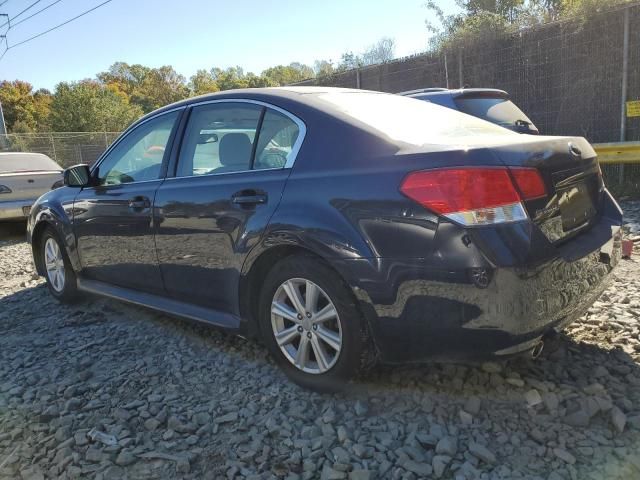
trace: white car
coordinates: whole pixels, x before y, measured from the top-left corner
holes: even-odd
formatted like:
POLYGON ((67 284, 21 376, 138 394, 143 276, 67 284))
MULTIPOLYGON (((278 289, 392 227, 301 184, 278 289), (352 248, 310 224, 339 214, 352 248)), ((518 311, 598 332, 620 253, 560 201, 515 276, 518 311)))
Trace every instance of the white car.
POLYGON ((31 206, 41 195, 52 189, 62 185, 63 169, 54 161, 46 155, 38 153, 5 152, 0 154, 0 221, 9 220, 24 220, 28 217, 31 206))

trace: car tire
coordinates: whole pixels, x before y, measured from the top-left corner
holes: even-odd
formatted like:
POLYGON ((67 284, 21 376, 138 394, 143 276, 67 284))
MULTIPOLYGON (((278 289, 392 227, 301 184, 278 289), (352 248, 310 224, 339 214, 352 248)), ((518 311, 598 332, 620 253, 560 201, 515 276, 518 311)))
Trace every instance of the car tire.
POLYGON ((45 277, 49 291, 57 300, 63 303, 70 303, 77 299, 78 292, 77 287, 76 276, 66 253, 65 249, 60 241, 58 236, 52 228, 47 227, 44 232, 41 238, 40 249, 41 254, 39 259, 42 263, 41 267, 45 277))
POLYGON ((291 380, 305 388, 322 392, 334 392, 343 389, 347 383, 372 365, 371 354, 372 348, 365 322, 356 305, 355 300, 348 286, 329 266, 311 256, 295 255, 284 259, 277 263, 266 276, 259 300, 259 326, 262 339, 277 363, 291 380), (291 298, 299 293, 297 309, 291 298), (335 313, 332 317, 332 306, 335 313))

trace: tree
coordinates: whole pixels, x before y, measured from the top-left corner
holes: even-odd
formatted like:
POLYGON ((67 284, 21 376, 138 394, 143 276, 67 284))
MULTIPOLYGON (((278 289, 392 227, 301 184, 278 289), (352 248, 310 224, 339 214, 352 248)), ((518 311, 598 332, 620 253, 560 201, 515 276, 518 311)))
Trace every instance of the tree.
POLYGON ((278 85, 265 76, 258 76, 251 72, 245 74, 243 68, 239 66, 234 67, 229 67, 225 70, 216 67, 211 70, 211 74, 217 85, 220 90, 225 90, 243 88, 252 88, 272 86, 278 85))
POLYGON ((283 65, 280 65, 266 69, 262 73, 262 77, 266 77, 271 84, 280 86, 287 85, 302 81, 313 77, 314 73, 312 68, 306 65, 296 62, 294 62, 287 66, 283 65))
POLYGON ((208 70, 200 69, 190 78, 189 85, 190 90, 192 95, 200 95, 213 92, 220 91, 216 81, 213 76, 208 70))
POLYGON ((351 51, 342 54, 340 62, 338 65, 337 70, 341 71, 353 69, 361 67, 364 65, 363 60, 360 56, 355 54, 351 51))
POLYGON ((335 69, 331 60, 316 60, 314 63, 314 69, 316 77, 322 77, 331 75, 335 73, 335 69))
POLYGON ((121 95, 96 80, 84 80, 79 82, 63 82, 57 85, 53 96, 50 119, 52 128, 56 131, 76 131, 80 132, 93 131, 121 131, 143 114, 142 109, 136 105, 132 105, 121 95))
POLYGON ((427 21, 427 28, 433 35, 430 40, 431 50, 457 49, 470 42, 482 42, 491 37, 497 37, 548 21, 571 17, 587 21, 593 13, 617 4, 627 3, 631 0, 455 0, 462 12, 454 15, 445 15, 434 0, 429 0, 426 4, 427 8, 434 13, 437 19, 437 24, 427 21))
POLYGON ((150 69, 139 87, 131 97, 131 103, 141 106, 145 113, 156 109, 162 106, 187 98, 189 93, 185 77, 177 72, 170 66, 162 66, 162 67, 150 69))
POLYGON ((151 69, 139 64, 130 65, 125 62, 116 62, 105 72, 98 73, 96 76, 99 81, 125 94, 130 99, 141 87, 144 81, 151 69))
POLYGON ((362 54, 362 60, 364 65, 370 65, 389 62, 389 61, 393 60, 395 53, 395 41, 391 38, 387 37, 383 37, 374 44, 368 47, 362 54))
POLYGON ((33 86, 27 82, 17 80, 13 81, 4 81, 0 82, 0 98, 8 131, 13 132, 47 131, 48 127, 49 106, 51 102, 51 96, 49 92, 45 90, 39 90, 33 93, 33 86))
POLYGON ((102 72, 97 75, 99 81, 116 93, 122 93, 131 104, 140 106, 145 113, 165 105, 188 97, 190 92, 187 86, 185 77, 179 74, 170 66, 164 66, 157 68, 150 68, 138 64, 130 65, 124 62, 116 62, 106 72, 102 72))
POLYGON ((220 90, 226 90, 238 88, 247 88, 248 86, 242 67, 238 66, 234 67, 229 67, 226 69, 215 67, 210 71, 220 90))
POLYGON ((384 63, 393 60, 395 52, 395 41, 388 37, 383 37, 375 43, 371 45, 360 54, 355 54, 351 51, 342 54, 340 63, 338 64, 337 71, 343 71, 370 65, 384 63))

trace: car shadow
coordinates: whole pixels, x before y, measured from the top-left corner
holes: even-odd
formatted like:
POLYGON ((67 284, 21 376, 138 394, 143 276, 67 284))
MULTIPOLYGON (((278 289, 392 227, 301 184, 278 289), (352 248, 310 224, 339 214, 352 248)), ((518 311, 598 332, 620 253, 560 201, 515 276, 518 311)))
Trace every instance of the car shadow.
POLYGON ((0 221, 0 242, 22 241, 26 240, 26 222, 4 222, 0 221))
MULTIPOLYGON (((377 365, 337 396, 342 398, 375 394, 401 394, 408 389, 418 393, 454 396, 483 395, 493 398, 509 398, 528 389, 536 388, 542 391, 553 389, 553 385, 573 384, 576 391, 600 381, 627 382, 628 377, 640 378, 640 366, 621 348, 604 348, 599 345, 576 340, 566 334, 559 334, 545 346, 543 353, 535 360, 527 356, 515 357, 505 361, 480 364, 466 363, 428 363, 397 365, 377 365), (594 373, 597 366, 610 367, 607 378, 602 378, 602 368, 594 373)), ((111 319, 139 326, 141 322, 170 331, 164 333, 188 340, 194 349, 213 349, 218 354, 228 355, 236 361, 251 363, 258 359, 280 372, 268 355, 266 348, 257 340, 238 337, 214 326, 176 317, 115 300, 90 295, 75 304, 67 305, 58 304, 49 293, 43 280, 31 281, 32 285, 0 298, 0 312, 8 311, 16 305, 37 303, 46 307, 53 323, 66 330, 85 329, 97 324, 108 323, 111 319)), ((0 329, 6 332, 11 326, 6 315, 0 314, 0 329)), ((24 311, 20 321, 29 326, 29 312, 24 311)), ((63 343, 69 340, 74 343, 73 336, 62 339, 61 349, 74 347, 63 343)), ((290 385, 284 374, 278 373, 281 383, 290 385)), ((142 355, 146 346, 139 345, 142 355)))
MULTIPOLYGON (((0 409, 29 418, 40 418, 42 406, 31 398, 8 397, 8 392, 23 389, 26 395, 34 382, 61 393, 73 384, 78 392, 100 392, 101 398, 110 398, 107 404, 89 401, 74 425, 90 428, 90 423, 114 415, 115 408, 159 392, 170 399, 170 411, 186 418, 189 405, 205 405, 219 413, 245 408, 242 399, 265 402, 281 414, 290 416, 310 428, 324 415, 353 429, 360 424, 377 431, 375 425, 394 425, 407 435, 412 431, 427 450, 435 448, 430 442, 447 434, 480 436, 494 442, 492 449, 507 461, 518 463, 519 447, 512 442, 539 442, 542 449, 548 438, 595 438, 637 444, 638 421, 629 421, 620 435, 610 421, 614 407, 624 410, 629 418, 638 411, 640 370, 632 357, 622 350, 579 341, 569 335, 559 335, 555 347, 536 360, 514 359, 503 363, 478 365, 434 364, 377 367, 338 394, 321 394, 302 390, 284 376, 257 341, 243 339, 211 327, 108 299, 89 296, 74 305, 60 305, 52 298, 42 280, 30 280, 26 286, 0 299, 0 379, 0 409), (312 408, 320 413, 311 420, 296 412, 298 408, 312 408)), ((237 426, 232 423, 215 428, 215 437, 192 466, 194 472, 211 470, 210 455, 220 455, 219 445, 233 441, 237 426)), ((575 467, 606 463, 600 459, 580 455, 575 467)), ((146 431, 140 420, 130 420, 131 431, 146 431)), ((625 468, 630 463, 625 455, 616 460, 625 468)), ((67 410, 70 401, 61 399, 67 410)))

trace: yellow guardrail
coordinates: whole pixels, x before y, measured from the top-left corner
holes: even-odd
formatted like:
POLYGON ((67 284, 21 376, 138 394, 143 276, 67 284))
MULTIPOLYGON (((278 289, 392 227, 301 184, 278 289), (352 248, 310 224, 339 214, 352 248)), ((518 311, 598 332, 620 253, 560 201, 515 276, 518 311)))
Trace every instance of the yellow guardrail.
POLYGON ((617 143, 608 143, 594 144, 593 146, 598 156, 599 163, 603 165, 612 164, 640 164, 640 142, 621 142, 617 143))

